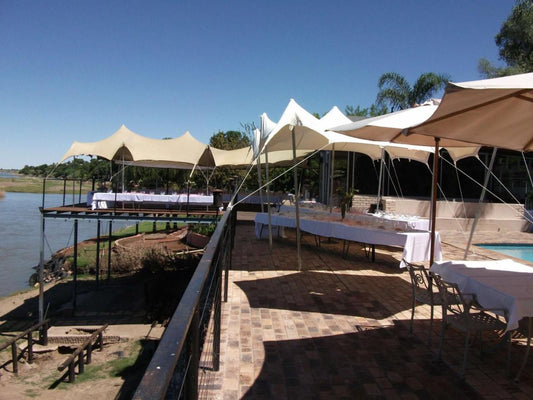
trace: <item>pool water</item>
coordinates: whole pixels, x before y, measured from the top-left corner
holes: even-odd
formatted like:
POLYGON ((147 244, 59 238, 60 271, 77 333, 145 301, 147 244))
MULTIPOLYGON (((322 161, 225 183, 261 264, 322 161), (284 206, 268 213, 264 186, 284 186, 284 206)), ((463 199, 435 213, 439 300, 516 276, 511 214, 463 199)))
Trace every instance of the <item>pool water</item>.
POLYGON ((533 244, 476 244, 476 246, 501 253, 505 255, 521 259, 526 261, 533 262, 533 244))

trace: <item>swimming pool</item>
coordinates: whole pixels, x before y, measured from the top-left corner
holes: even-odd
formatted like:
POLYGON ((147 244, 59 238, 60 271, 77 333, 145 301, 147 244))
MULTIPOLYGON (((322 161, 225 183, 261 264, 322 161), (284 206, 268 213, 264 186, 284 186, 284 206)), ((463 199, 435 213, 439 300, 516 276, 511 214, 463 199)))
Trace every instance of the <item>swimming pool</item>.
POLYGON ((476 244, 476 246, 501 253, 505 255, 521 259, 526 261, 533 262, 533 244, 507 244, 476 244))

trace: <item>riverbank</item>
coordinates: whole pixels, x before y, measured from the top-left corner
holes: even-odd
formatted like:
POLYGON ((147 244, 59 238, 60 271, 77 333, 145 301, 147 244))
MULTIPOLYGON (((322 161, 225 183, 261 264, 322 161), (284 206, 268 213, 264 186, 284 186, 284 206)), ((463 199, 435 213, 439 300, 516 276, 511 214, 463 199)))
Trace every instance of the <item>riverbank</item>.
MULTIPOLYGON (((64 311, 71 310, 73 281, 63 281, 49 284, 45 293, 48 316, 53 318, 52 327, 48 330, 49 346, 36 346, 34 350, 34 364, 27 363, 24 355, 19 360, 19 374, 12 373, 11 352, 8 348, 0 353, 0 398, 13 399, 28 399, 37 397, 47 400, 74 398, 80 399, 131 399, 132 392, 136 387, 164 329, 163 325, 147 317, 143 293, 143 281, 132 276, 105 282, 96 287, 94 282, 79 282, 76 312, 72 314, 64 311), (84 374, 77 376, 73 385, 57 369, 76 345, 78 338, 87 336, 87 329, 94 329, 107 323, 110 323, 104 334, 104 348, 93 353, 91 364, 86 366, 84 374)), ((0 300, 0 344, 4 343, 17 332, 26 329, 35 319, 38 290, 34 289, 27 292, 15 294, 0 300)), ((18 347, 25 347, 25 341, 21 340, 18 347)))
MULTIPOLYGON (((43 178, 41 177, 20 175, 15 175, 10 177, 0 177, 0 192, 33 193, 43 193, 43 178)), ((69 181, 65 187, 63 180, 49 179, 46 182, 46 193, 55 194, 61 194, 66 189, 67 193, 78 193, 80 189, 78 180, 73 187, 73 181, 69 181)), ((82 181, 81 193, 85 195, 88 191, 92 189, 92 181, 82 181)))
MULTIPOLYGON (((50 345, 45 348, 38 346, 34 349, 35 359, 33 364, 25 363, 25 355, 19 359, 19 375, 12 374, 11 352, 7 349, 0 353, 0 388, 1 398, 22 399, 37 397, 45 400, 74 398, 83 399, 129 399, 141 378, 157 344, 197 265, 188 259, 178 265, 175 261, 172 268, 152 265, 147 268, 134 268, 128 273, 102 278, 97 282, 93 277, 75 282, 70 278, 60 280, 45 284, 44 303, 45 318, 51 318, 51 327, 48 332, 50 345), (109 323, 104 335, 104 350, 93 353, 92 363, 86 366, 83 374, 76 377, 76 384, 71 384, 57 368, 68 356, 88 332, 109 323), (77 295, 74 302, 73 292, 77 295)), ((0 345, 17 333, 25 330, 36 321, 38 309, 38 288, 0 298, 0 345)), ((167 235, 159 234, 152 235, 164 240, 167 235)), ((21 340, 18 345, 24 346, 25 341, 21 340)), ((84 245, 91 246, 90 239, 84 245)))

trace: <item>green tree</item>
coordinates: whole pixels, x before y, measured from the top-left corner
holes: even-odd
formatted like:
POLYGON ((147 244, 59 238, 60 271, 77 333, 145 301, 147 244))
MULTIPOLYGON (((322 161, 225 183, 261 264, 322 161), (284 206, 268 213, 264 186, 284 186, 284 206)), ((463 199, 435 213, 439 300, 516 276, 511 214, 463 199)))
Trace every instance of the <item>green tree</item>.
POLYGON ((489 78, 533 71, 533 0, 518 0, 513 8, 511 14, 502 25, 500 31, 495 37, 495 42, 499 49, 499 58, 506 63, 506 67, 498 67, 493 65, 485 58, 480 59, 478 66, 479 72, 484 76, 489 78))
MULTIPOLYGON (((245 172, 241 169, 237 169, 230 167, 217 167, 214 172, 204 171, 198 171, 193 174, 192 179, 192 187, 201 188, 205 187, 206 181, 206 176, 210 174, 210 186, 228 191, 230 190, 235 181, 239 181, 245 176, 245 172)), ((249 147, 251 143, 251 132, 254 129, 253 124, 241 124, 245 132, 237 131, 220 131, 211 136, 209 141, 209 145, 216 148, 224 150, 233 150, 245 147, 249 147), (250 131, 248 135, 246 131, 250 131)), ((250 176, 250 181, 253 179, 250 176)))
POLYGON ((429 99, 439 90, 443 88, 449 80, 449 76, 445 74, 425 73, 419 76, 412 87, 406 79, 400 74, 393 72, 383 73, 378 82, 379 91, 376 100, 376 104, 381 107, 386 106, 390 107, 391 112, 409 108, 416 104, 420 104, 429 99))
POLYGON ((225 132, 219 131, 210 138, 209 145, 219 149, 228 150, 232 150, 250 146, 251 142, 250 138, 244 133, 239 131, 227 131, 225 132))
POLYGON ((351 106, 345 106, 345 115, 349 116, 372 117, 382 115, 387 113, 387 106, 378 106, 375 104, 373 104, 369 107, 365 108, 361 108, 359 105, 355 107, 351 106))

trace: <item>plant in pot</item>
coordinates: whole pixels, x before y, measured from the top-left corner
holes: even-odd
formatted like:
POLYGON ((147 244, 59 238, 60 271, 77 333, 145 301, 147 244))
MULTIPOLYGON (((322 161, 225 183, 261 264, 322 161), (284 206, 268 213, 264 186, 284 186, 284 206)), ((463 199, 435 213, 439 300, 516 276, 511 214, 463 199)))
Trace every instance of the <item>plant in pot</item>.
POLYGON ((344 219, 347 211, 351 211, 350 210, 353 204, 353 195, 354 195, 353 191, 344 191, 340 193, 339 198, 339 204, 341 211, 341 215, 342 219, 344 219))

